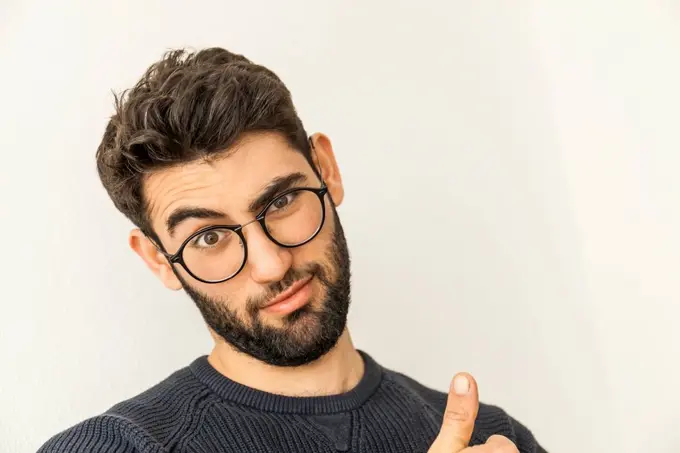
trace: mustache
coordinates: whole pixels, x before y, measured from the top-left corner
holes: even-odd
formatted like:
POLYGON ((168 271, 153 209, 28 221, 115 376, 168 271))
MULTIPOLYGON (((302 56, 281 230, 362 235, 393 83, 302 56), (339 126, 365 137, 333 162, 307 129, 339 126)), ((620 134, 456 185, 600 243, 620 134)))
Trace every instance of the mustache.
POLYGON ((280 281, 269 284, 263 294, 249 297, 246 303, 247 311, 253 314, 257 313, 260 309, 268 305, 268 302, 289 288, 298 281, 311 277, 316 277, 323 282, 328 281, 327 277, 327 273, 324 267, 317 263, 313 263, 300 268, 290 268, 280 281))

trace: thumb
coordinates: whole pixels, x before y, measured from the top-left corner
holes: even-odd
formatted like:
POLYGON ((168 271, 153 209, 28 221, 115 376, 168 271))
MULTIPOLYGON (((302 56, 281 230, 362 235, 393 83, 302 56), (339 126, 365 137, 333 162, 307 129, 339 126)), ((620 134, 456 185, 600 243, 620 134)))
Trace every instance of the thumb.
POLYGON ((469 373, 459 373, 453 379, 450 386, 447 403, 440 432, 431 447, 428 453, 456 453, 466 448, 470 442, 479 405, 477 383, 469 373))

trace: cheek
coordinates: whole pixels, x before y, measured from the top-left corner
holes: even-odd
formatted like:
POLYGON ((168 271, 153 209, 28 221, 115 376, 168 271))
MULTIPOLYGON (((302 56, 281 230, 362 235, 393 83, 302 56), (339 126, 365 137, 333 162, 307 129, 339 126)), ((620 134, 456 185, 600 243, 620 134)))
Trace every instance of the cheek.
POLYGON ((189 280, 185 280, 191 285, 193 289, 208 297, 209 299, 223 303, 229 308, 233 310, 239 311, 244 307, 249 294, 253 294, 257 292, 249 287, 250 280, 247 277, 247 273, 243 272, 227 282, 212 284, 203 283, 189 277, 189 280))
POLYGON ((249 295, 253 293, 253 289, 248 285, 253 283, 247 277, 247 273, 243 273, 226 282, 214 285, 206 285, 209 286, 214 286, 214 288, 207 288, 217 298, 228 301, 230 306, 234 308, 244 305, 249 295))
POLYGON ((323 264, 329 267, 330 263, 328 254, 332 247, 332 243, 334 235, 333 227, 332 223, 333 219, 327 217, 322 229, 314 239, 308 243, 300 247, 289 249, 293 258, 293 267, 300 267, 313 262, 323 264))

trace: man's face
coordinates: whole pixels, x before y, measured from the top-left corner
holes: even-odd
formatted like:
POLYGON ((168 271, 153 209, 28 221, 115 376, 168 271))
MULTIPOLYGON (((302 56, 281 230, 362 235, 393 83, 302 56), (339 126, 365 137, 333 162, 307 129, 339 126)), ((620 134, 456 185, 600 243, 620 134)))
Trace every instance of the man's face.
MULTIPOLYGON (((329 189, 323 200, 326 212, 325 221, 317 236, 306 244, 293 248, 281 247, 270 240, 258 222, 250 223, 263 207, 255 201, 275 200, 285 189, 297 187, 321 188, 321 181, 302 154, 292 149, 284 138, 274 133, 246 134, 241 141, 222 158, 208 162, 200 161, 154 173, 147 178, 144 187, 153 227, 167 252, 174 254, 188 237, 203 228, 215 225, 236 225, 249 223, 242 230, 247 246, 247 260, 242 270, 232 278, 222 283, 210 284, 195 279, 180 265, 171 266, 138 232, 133 232, 130 243, 169 288, 183 287, 197 305, 209 327, 233 347, 266 363, 279 366, 296 366, 315 360, 333 348, 345 328, 349 303, 349 257, 344 234, 331 197, 339 204, 342 198, 342 187, 330 144, 325 137, 316 146, 319 163, 329 189), (172 229, 168 228, 168 220, 182 210, 197 212, 196 216, 187 216, 172 229), (291 187, 275 188, 276 182, 294 179, 291 187), (272 301, 284 299, 272 306, 272 301)), ((206 241, 216 241, 216 235, 206 241)))

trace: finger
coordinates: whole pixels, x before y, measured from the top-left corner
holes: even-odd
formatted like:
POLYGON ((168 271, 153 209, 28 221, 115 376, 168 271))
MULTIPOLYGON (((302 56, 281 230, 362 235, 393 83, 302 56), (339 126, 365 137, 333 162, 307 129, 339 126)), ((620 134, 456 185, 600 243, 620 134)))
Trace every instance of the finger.
POLYGON ((428 453, 456 453, 467 447, 471 438, 479 405, 477 383, 469 373, 458 373, 451 382, 447 403, 440 432, 428 453))
POLYGON ((476 445, 465 450, 465 453, 487 453, 491 452, 496 453, 520 453, 519 451, 513 442, 507 438, 501 435, 491 435, 483 445, 476 445))
POLYGON ((493 447, 493 451, 496 451, 504 453, 518 453, 518 450, 515 444, 509 439, 501 435, 492 435, 486 441, 485 445, 493 447))

